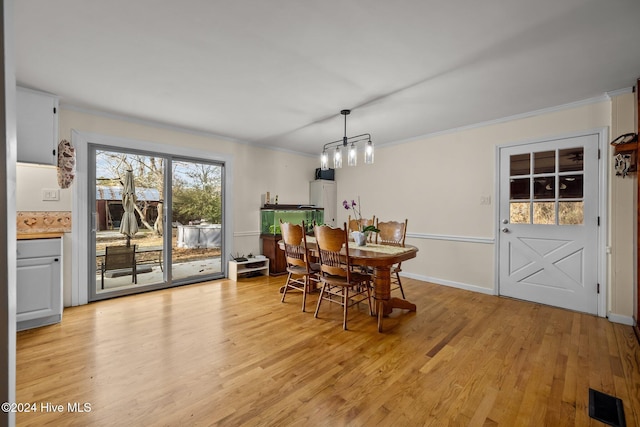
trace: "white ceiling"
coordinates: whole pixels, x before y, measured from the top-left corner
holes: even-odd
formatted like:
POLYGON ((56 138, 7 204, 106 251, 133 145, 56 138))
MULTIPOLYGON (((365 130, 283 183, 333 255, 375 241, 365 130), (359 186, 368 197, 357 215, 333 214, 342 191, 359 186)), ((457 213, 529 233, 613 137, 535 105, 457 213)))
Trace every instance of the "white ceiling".
POLYGON ((634 85, 640 74, 640 0, 324 0, 320 1, 290 0, 102 0, 15 0, 17 83, 59 95, 62 103, 202 131, 229 138, 317 155, 324 143, 342 138, 344 124, 340 109, 353 109, 347 120, 347 135, 369 132, 378 145, 588 99, 634 85))

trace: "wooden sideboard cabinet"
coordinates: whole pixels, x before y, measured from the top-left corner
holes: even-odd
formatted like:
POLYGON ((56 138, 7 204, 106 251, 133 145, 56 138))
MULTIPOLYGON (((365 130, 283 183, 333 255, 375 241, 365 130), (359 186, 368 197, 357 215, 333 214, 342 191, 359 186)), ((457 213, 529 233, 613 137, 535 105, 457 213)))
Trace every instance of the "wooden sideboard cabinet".
POLYGON ((269 274, 274 276, 286 274, 286 261, 284 251, 278 247, 278 243, 283 237, 279 234, 261 234, 262 246, 262 252, 269 260, 269 274))

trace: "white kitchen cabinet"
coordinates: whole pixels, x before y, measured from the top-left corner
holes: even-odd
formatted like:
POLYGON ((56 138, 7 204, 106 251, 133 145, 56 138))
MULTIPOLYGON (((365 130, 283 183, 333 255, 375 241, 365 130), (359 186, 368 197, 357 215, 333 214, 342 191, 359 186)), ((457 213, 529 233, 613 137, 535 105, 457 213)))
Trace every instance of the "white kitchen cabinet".
POLYGON ((16 286, 17 312, 16 316, 17 324, 17 331, 56 323, 61 321, 63 308, 62 291, 62 238, 57 238, 44 239, 22 240, 17 241, 17 282, 16 286))
POLYGON ((58 98, 51 94, 18 87, 16 96, 17 144, 17 161, 20 162, 53 165, 57 165, 58 121, 58 98))
POLYGON ((335 181, 325 180, 316 180, 310 181, 309 194, 309 204, 324 208, 324 223, 333 227, 336 227, 337 213, 337 184, 335 181))

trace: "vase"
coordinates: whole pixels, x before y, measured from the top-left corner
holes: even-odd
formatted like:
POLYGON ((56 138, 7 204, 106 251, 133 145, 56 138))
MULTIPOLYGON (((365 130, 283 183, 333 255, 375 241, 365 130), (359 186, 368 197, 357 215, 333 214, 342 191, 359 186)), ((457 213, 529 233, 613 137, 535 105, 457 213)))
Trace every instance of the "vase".
POLYGON ((367 233, 362 232, 358 231, 352 231, 351 234, 357 246, 365 246, 366 244, 367 236, 368 238, 367 233))

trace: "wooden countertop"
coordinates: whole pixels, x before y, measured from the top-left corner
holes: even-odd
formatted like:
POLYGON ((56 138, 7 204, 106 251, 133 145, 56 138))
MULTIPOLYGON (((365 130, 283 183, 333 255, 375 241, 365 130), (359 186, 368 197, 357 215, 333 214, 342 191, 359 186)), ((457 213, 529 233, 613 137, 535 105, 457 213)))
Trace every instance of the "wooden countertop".
POLYGON ((64 233, 62 232, 41 232, 37 233, 17 233, 17 240, 21 240, 42 239, 59 238, 63 237, 64 233))

